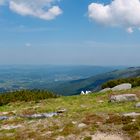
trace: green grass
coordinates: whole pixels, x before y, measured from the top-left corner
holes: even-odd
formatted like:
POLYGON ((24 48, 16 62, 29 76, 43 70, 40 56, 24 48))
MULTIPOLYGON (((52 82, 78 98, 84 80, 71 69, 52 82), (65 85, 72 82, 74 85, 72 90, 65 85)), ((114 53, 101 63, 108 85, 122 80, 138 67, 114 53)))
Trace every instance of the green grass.
MULTIPOLYGON (((52 99, 41 100, 37 103, 33 101, 31 102, 21 102, 9 103, 8 105, 0 106, 0 111, 11 111, 15 110, 20 111, 23 109, 29 108, 29 109, 37 106, 38 107, 37 110, 39 112, 44 112, 44 111, 48 112, 55 111, 60 108, 67 108, 69 113, 80 112, 114 112, 119 113, 124 112, 139 111, 139 109, 136 109, 134 106, 136 102, 117 103, 110 103, 108 102, 110 94, 123 94, 127 92, 130 93, 132 93, 137 90, 140 90, 140 88, 134 88, 136 89, 121 92, 117 92, 113 93, 112 92, 102 93, 94 93, 89 95, 71 96, 63 96, 58 98, 52 99), (104 102, 100 103, 100 101, 101 100, 104 102)), ((137 95, 137 92, 136 93, 137 95)))
MULTIPOLYGON (((85 139, 90 139, 89 133, 86 137, 86 132, 95 133, 96 131, 111 132, 116 132, 116 128, 119 132, 121 130, 126 134, 130 135, 129 126, 133 131, 133 127, 135 134, 139 131, 139 127, 134 127, 136 122, 132 124, 130 123, 124 123, 123 119, 117 115, 128 112, 140 112, 140 109, 135 107, 136 102, 114 103, 108 102, 110 95, 114 94, 118 94, 133 93, 140 97, 140 87, 125 91, 113 92, 99 93, 95 93, 88 95, 84 95, 64 97, 52 98, 38 101, 38 102, 33 101, 29 102, 23 102, 25 101, 20 102, 10 103, 6 105, 0 106, 0 112, 8 112, 15 111, 16 115, 23 114, 54 112, 60 109, 65 109, 68 111, 61 115, 51 118, 43 119, 39 121, 38 120, 18 119, 9 120, 1 121, 1 126, 6 124, 11 125, 15 125, 22 124, 24 127, 11 132, 10 130, 3 131, 7 134, 12 133, 15 135, 11 139, 17 138, 20 140, 23 134, 27 140, 30 136, 31 138, 48 139, 55 139, 58 135, 67 136, 73 134, 78 136, 83 135, 85 139), (78 123, 83 123, 87 124, 87 128, 78 129, 78 123), (44 133, 51 132, 51 134, 46 136, 44 133), (110 117, 112 120, 112 122, 109 121, 110 117), (114 126, 109 127, 114 123, 114 126), (74 124, 71 122, 76 122, 74 124), (24 131, 24 135, 23 132, 21 132, 24 131)), ((0 130, 0 139, 4 136, 0 130)))

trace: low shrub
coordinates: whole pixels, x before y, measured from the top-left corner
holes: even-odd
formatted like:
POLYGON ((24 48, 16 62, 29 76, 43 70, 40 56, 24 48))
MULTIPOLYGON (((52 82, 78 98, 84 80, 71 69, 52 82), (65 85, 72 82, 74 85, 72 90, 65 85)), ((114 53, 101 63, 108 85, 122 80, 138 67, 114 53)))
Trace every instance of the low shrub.
POLYGON ((56 98, 59 96, 55 94, 54 93, 43 90, 20 90, 22 91, 17 91, 11 92, 0 94, 0 106, 5 105, 12 102, 23 101, 27 102, 29 101, 33 101, 38 102, 40 100, 51 98, 56 98))
POLYGON ((140 77, 136 77, 134 78, 126 78, 114 80, 109 80, 111 81, 105 82, 106 83, 102 84, 102 87, 101 85, 102 89, 107 88, 111 88, 120 84, 127 83, 131 83, 133 88, 134 87, 140 86, 140 77))

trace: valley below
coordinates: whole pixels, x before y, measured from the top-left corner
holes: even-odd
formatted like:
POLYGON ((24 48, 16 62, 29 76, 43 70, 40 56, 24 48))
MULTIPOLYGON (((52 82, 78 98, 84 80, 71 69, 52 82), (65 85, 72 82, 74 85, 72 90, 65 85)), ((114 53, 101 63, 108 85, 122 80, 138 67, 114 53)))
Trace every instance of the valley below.
POLYGON ((123 67, 111 67, 91 66, 67 66, 47 65, 37 66, 27 65, 14 65, 10 66, 0 66, 0 91, 1 93, 9 91, 21 90, 26 89, 34 89, 49 90, 61 95, 70 95, 79 94, 79 90, 78 92, 77 89, 69 90, 73 88, 73 85, 69 84, 69 83, 73 82, 80 81, 89 77, 108 72, 116 69, 120 69, 123 67), (68 85, 68 87, 63 86, 68 85))

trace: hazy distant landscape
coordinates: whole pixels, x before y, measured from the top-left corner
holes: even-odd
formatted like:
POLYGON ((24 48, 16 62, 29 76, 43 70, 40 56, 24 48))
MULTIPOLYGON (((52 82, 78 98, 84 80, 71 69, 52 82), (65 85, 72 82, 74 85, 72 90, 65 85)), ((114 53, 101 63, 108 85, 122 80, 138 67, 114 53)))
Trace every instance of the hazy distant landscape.
MULTIPOLYGON (((64 84, 71 81, 75 81, 88 78, 89 77, 108 72, 116 69, 120 69, 124 67, 113 67, 91 66, 60 66, 48 65, 40 66, 20 65, 13 65, 11 66, 0 66, 0 92, 13 91, 13 90, 30 89, 46 89, 51 90, 56 92, 59 94, 63 94, 61 86, 59 86, 60 88, 59 90, 58 87, 59 83, 60 84, 66 85, 64 84)), ((66 91, 65 95, 67 95, 67 92, 70 93, 69 89, 66 91)))
POLYGON ((113 67, 94 66, 65 66, 45 65, 41 66, 19 65, 14 65, 12 66, 1 66, 0 69, 0 90, 1 94, 3 92, 19 90, 26 89, 47 90, 52 91, 60 95, 73 95, 80 94, 82 90, 84 91, 88 90, 93 91, 97 91, 101 89, 101 85, 106 82, 110 80, 122 78, 136 77, 140 75, 140 67, 132 67, 128 68, 124 66, 113 67))
POLYGON ((1 66, 0 69, 0 93, 25 89, 48 90, 56 93, 56 94, 68 96, 66 95, 75 95, 80 94, 82 90, 85 91, 89 90, 92 91, 97 91, 101 89, 101 85, 106 82, 110 80, 122 78, 136 77, 140 75, 140 67, 130 67, 128 68, 124 66, 111 66, 106 67, 102 66, 65 66, 45 65, 41 66, 21 65, 15 65, 11 66, 1 66))

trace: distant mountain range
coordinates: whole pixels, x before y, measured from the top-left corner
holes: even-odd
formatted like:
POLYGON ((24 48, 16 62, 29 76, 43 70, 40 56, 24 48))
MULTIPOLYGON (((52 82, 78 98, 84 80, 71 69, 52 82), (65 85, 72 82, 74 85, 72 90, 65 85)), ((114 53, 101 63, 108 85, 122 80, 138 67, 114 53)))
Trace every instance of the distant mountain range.
POLYGON ((80 94, 81 90, 85 91, 87 90, 96 91, 100 90, 102 84, 107 81, 115 79, 132 77, 136 77, 140 76, 140 67, 132 67, 128 68, 124 67, 112 67, 90 66, 55 66, 51 65, 43 66, 31 66, 28 65, 24 66, 0 66, 0 92, 13 91, 13 90, 30 89, 40 89, 49 90, 62 95, 71 95, 80 94))
POLYGON ((122 78, 139 77, 140 75, 140 67, 130 67, 130 68, 118 70, 116 70, 109 72, 92 76, 88 78, 77 80, 72 81, 59 84, 53 88, 51 87, 53 91, 60 93, 63 95, 70 95, 81 94, 79 93, 83 90, 84 91, 89 90, 93 91, 97 91, 101 89, 101 85, 105 82, 109 81, 110 80, 122 78))
MULTIPOLYGON (((3 66, 1 64, 0 69, 0 92, 4 92, 9 91, 24 89, 47 89, 55 91, 58 93, 60 94, 64 94, 60 86, 57 85, 62 85, 62 88, 65 84, 61 84, 64 83, 69 83, 70 81, 75 82, 75 80, 77 81, 81 81, 81 79, 85 79, 89 77, 108 72, 117 69, 121 69, 125 67, 111 67, 91 66, 64 66, 46 65, 39 66, 23 65, 19 66, 21 65, 3 66), (57 91, 58 88, 58 92, 57 91)), ((65 90, 67 91, 65 94, 66 96, 68 91, 69 94, 68 95, 70 95, 71 90, 69 91, 65 90)), ((74 92, 72 94, 76 92, 74 90, 74 92)))

